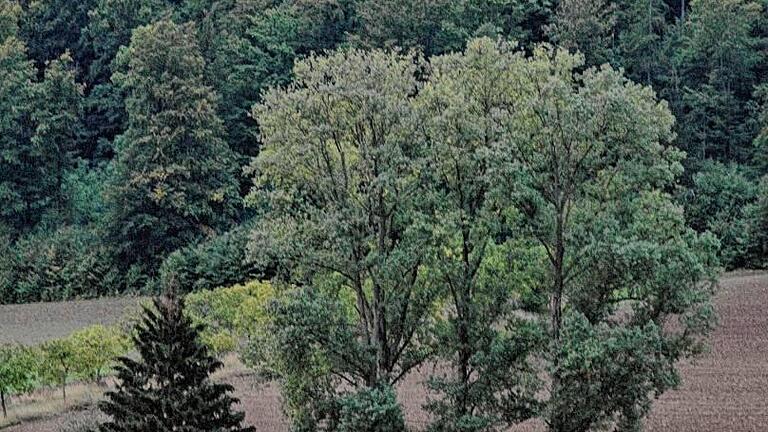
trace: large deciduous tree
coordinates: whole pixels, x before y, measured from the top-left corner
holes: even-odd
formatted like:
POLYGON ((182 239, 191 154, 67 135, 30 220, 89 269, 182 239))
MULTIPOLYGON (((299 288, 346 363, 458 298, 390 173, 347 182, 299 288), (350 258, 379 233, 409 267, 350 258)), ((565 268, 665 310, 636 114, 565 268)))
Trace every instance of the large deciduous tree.
POLYGON ((519 215, 504 198, 506 185, 498 178, 510 156, 507 139, 497 114, 513 104, 516 96, 516 77, 523 72, 523 55, 507 44, 496 45, 486 38, 470 42, 466 52, 436 57, 431 60, 432 76, 418 98, 419 112, 427 140, 429 183, 420 194, 435 203, 433 222, 441 247, 430 265, 430 277, 445 290, 447 324, 439 334, 441 355, 454 367, 452 373, 444 377, 433 376, 429 387, 440 396, 428 406, 436 419, 431 431, 490 431, 536 415, 538 404, 535 396, 540 384, 530 360, 539 349, 544 336, 535 322, 520 319, 521 293, 533 286, 530 279, 544 263, 541 249, 532 248, 509 230, 519 215))
POLYGON ((551 384, 544 417, 552 431, 586 431, 614 421, 624 430, 635 430, 650 406, 650 397, 674 386, 679 380, 674 365, 677 360, 699 351, 701 338, 712 326, 711 294, 717 242, 710 236, 699 236, 685 226, 682 209, 675 205, 668 192, 681 172, 683 155, 671 146, 673 118, 664 102, 658 102, 652 89, 632 83, 610 67, 577 72, 583 63, 583 58, 544 46, 536 49, 518 78, 517 97, 505 116, 513 162, 507 177, 513 202, 524 213, 520 227, 541 243, 549 258, 549 333, 552 345, 546 354, 551 384))
MULTIPOLYGON (((420 58, 394 53, 347 50, 298 62, 294 70, 296 81, 286 89, 271 90, 255 110, 262 132, 263 147, 253 166, 256 185, 249 199, 251 205, 265 210, 251 245, 257 259, 277 260, 282 267, 290 270, 288 280, 308 287, 305 292, 289 296, 276 308, 277 334, 286 343, 277 347, 283 351, 293 378, 300 375, 311 381, 312 367, 318 367, 335 381, 325 386, 332 401, 339 384, 345 383, 359 389, 393 385, 424 360, 429 349, 424 338, 430 327, 432 290, 419 273, 429 254, 432 234, 424 225, 426 202, 420 194, 426 149, 419 137, 417 121, 411 99, 420 88, 416 78, 424 65, 420 58)), ((298 407, 295 399, 287 398, 295 422, 314 423, 317 410, 298 407)), ((316 404, 320 396, 307 400, 305 404, 316 404)))
POLYGON ((127 93, 128 129, 118 138, 114 174, 110 183, 108 231, 115 246, 120 260, 126 265, 138 264, 151 275, 158 267, 160 258, 172 251, 215 232, 230 221, 238 204, 237 185, 235 179, 232 153, 223 138, 222 124, 216 113, 217 96, 203 81, 204 62, 198 50, 193 29, 190 25, 178 25, 168 21, 160 21, 155 24, 139 28, 134 32, 130 46, 120 54, 126 71, 115 74, 114 78, 127 93))

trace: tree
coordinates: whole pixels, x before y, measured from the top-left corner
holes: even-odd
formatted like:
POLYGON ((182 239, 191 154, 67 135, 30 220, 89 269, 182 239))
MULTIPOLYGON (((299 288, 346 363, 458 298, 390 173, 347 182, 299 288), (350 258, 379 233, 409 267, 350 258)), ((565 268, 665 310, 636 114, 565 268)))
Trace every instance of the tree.
POLYGON ((20 34, 28 46, 30 56, 41 69, 45 67, 46 63, 60 57, 68 51, 72 54, 75 63, 80 70, 86 70, 91 60, 91 54, 87 47, 82 44, 81 31, 88 23, 88 13, 96 0, 88 0, 73 2, 66 0, 30 0, 25 2, 27 6, 20 27, 20 34))
POLYGON ((616 21, 616 13, 613 3, 606 0, 562 0, 558 4, 552 23, 547 30, 552 41, 565 48, 583 53, 586 59, 586 64, 591 66, 610 62, 614 60, 614 55, 613 51, 616 21))
POLYGON ((77 359, 77 367, 75 373, 81 377, 99 383, 112 366, 117 357, 125 355, 131 348, 130 339, 118 327, 107 327, 100 325, 94 325, 75 332, 70 337, 74 347, 74 355, 77 359))
POLYGON ((699 352, 702 338, 712 327, 711 289, 715 276, 717 241, 710 235, 699 236, 686 227, 682 211, 666 192, 682 172, 682 153, 669 146, 673 119, 665 103, 657 101, 652 89, 632 83, 610 67, 576 72, 583 64, 582 58, 542 45, 527 59, 511 106, 500 115, 509 137, 510 164, 508 173, 498 177, 507 179, 512 203, 524 213, 519 227, 540 243, 549 258, 548 284, 550 348, 546 354, 551 384, 544 415, 551 431, 586 431, 614 420, 625 430, 634 430, 650 407, 650 393, 660 394, 679 381, 673 364, 679 359, 699 352), (674 329, 663 326, 669 319, 680 323, 674 329), (629 314, 619 320, 619 309, 629 314))
POLYGON ((25 45, 17 38, 17 24, 21 10, 16 3, 3 0, 0 4, 0 21, 3 33, 0 42, 0 125, 0 192, 4 205, 0 213, 3 223, 17 232, 29 227, 36 211, 27 191, 32 188, 38 179, 32 159, 30 141, 31 129, 29 116, 32 110, 32 81, 35 75, 34 66, 27 58, 25 45))
POLYGON ((636 1, 630 0, 621 3, 617 11, 617 28, 619 32, 617 39, 617 60, 620 65, 626 68, 628 77, 638 82, 642 82, 648 85, 657 84, 663 71, 661 61, 663 42, 668 25, 666 19, 668 7, 664 0, 654 0, 636 1))
MULTIPOLYGON (((326 397, 335 402, 338 395, 333 383, 345 383, 355 388, 372 388, 396 383, 425 360, 430 351, 429 340, 424 338, 430 326, 433 289, 422 279, 420 270, 430 250, 430 232, 423 223, 426 203, 418 193, 426 148, 419 137, 411 96, 420 88, 415 76, 425 66, 420 58, 392 52, 348 50, 321 57, 310 57, 294 66, 295 82, 287 88, 270 90, 253 112, 261 127, 263 148, 252 166, 256 184, 247 202, 263 212, 252 237, 251 250, 258 263, 278 262, 282 278, 303 286, 275 306, 276 336, 289 345, 276 345, 282 356, 298 362, 284 362, 293 377, 317 374, 312 359, 320 359, 327 372, 315 376, 325 381, 323 394, 305 402, 312 405, 326 397)), ((304 407, 296 410, 311 417, 321 411, 304 407)))
POLYGON ((26 348, 19 346, 0 346, 0 406, 2 407, 3 417, 7 419, 7 397, 12 395, 29 391, 32 387, 34 381, 35 361, 32 353, 26 348))
POLYGON ((747 214, 748 208, 757 199, 758 185, 750 177, 745 167, 734 163, 725 165, 714 161, 703 165, 702 169, 693 175, 691 188, 685 192, 684 197, 688 225, 699 232, 709 231, 717 236, 721 243, 720 257, 724 266, 729 269, 742 268, 750 265, 751 258, 750 243, 750 219, 747 214))
POLYGON ((67 382, 76 367, 78 360, 75 354, 75 346, 73 341, 69 338, 51 340, 45 343, 41 347, 41 353, 43 357, 41 372, 43 379, 47 384, 56 385, 61 388, 64 402, 66 403, 67 397, 66 388, 67 382))
POLYGON ((682 47, 678 51, 685 80, 682 95, 683 102, 682 111, 678 112, 680 141, 694 161, 712 158, 724 161, 748 162, 752 155, 752 141, 755 135, 754 123, 749 120, 750 104, 757 78, 758 68, 765 58, 759 47, 764 41, 757 30, 761 17, 762 5, 746 0, 693 0, 691 4, 691 12, 685 30, 682 47))
POLYGON ((189 25, 181 26, 168 21, 160 21, 152 25, 139 28, 134 32, 130 46, 121 53, 121 64, 125 65, 125 72, 116 73, 114 78, 127 93, 128 129, 118 139, 114 174, 107 193, 111 212, 107 217, 107 230, 121 263, 127 266, 135 265, 151 276, 155 273, 163 256, 174 250, 211 235, 229 224, 237 210, 238 200, 232 153, 223 138, 222 124, 216 113, 217 96, 203 81, 204 62, 197 47, 193 28, 189 25))
POLYGON ((492 430, 524 420, 535 415, 538 407, 536 394, 539 384, 534 366, 528 360, 541 349, 542 335, 537 325, 517 318, 520 296, 537 267, 545 264, 541 251, 516 238, 510 229, 519 215, 502 199, 505 185, 498 181, 497 174, 509 158, 504 131, 494 114, 514 103, 515 77, 522 72, 523 56, 507 44, 482 39, 470 41, 464 53, 431 58, 432 74, 427 85, 417 98, 421 121, 427 134, 429 185, 421 196, 434 202, 434 230, 440 233, 438 241, 441 246, 435 259, 427 264, 434 283, 446 287, 448 325, 440 333, 439 350, 453 366, 453 375, 443 378, 433 377, 430 388, 442 397, 428 406, 436 419, 430 431, 478 431, 492 430))
POLYGON ((88 13, 88 22, 86 27, 82 29, 82 42, 93 54, 93 60, 83 72, 83 80, 87 85, 83 116, 84 129, 81 137, 83 154, 89 159, 110 159, 113 155, 113 140, 124 131, 126 122, 125 95, 118 85, 110 80, 116 69, 115 61, 119 48, 130 44, 132 31, 136 28, 150 23, 163 15, 169 7, 164 0, 96 0, 88 13))
POLYGON ((358 22, 356 27, 350 33, 350 42, 364 46, 383 48, 420 48, 428 56, 440 54, 463 49, 468 38, 483 36, 495 37, 500 35, 527 44, 543 40, 542 29, 552 13, 552 2, 545 0, 536 0, 523 2, 514 0, 364 0, 356 3, 355 11, 358 22))
POLYGON ((82 103, 83 87, 75 82, 75 73, 72 67, 72 60, 67 52, 58 59, 47 64, 44 79, 34 87, 35 107, 31 117, 35 124, 35 128, 31 143, 37 163, 37 170, 42 172, 38 195, 42 203, 38 207, 50 208, 58 221, 66 222, 71 220, 68 201, 64 187, 67 174, 76 167, 76 160, 79 155, 78 140, 82 103))
POLYGON ((184 315, 184 301, 171 294, 163 299, 154 299, 154 309, 145 307, 141 323, 137 324, 133 340, 140 358, 136 360, 121 356, 117 370, 118 385, 116 389, 106 393, 106 400, 99 404, 100 408, 111 419, 99 428, 103 432, 173 431, 177 430, 217 432, 222 431, 253 432, 254 428, 241 426, 245 414, 232 411, 231 406, 239 401, 227 394, 234 390, 230 385, 212 383, 209 376, 222 367, 222 363, 209 354, 207 348, 200 343, 199 336, 202 326, 193 326, 189 318, 184 315))

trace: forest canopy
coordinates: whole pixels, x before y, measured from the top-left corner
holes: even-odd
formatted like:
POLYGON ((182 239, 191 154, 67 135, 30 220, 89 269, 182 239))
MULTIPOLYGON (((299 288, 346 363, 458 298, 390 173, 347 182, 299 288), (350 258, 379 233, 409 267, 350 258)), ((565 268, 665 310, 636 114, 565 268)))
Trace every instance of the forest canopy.
POLYGON ((768 268, 768 2, 748 0, 0 0, 0 247, 0 303, 21 303, 132 293, 155 294, 170 286, 191 293, 192 319, 219 313, 218 327, 200 334, 213 351, 239 348, 248 365, 280 383, 285 412, 296 431, 402 431, 406 427, 395 389, 410 373, 431 362, 448 372, 428 376, 430 432, 496 431, 535 417, 554 431, 639 430, 654 398, 680 383, 675 363, 700 353, 715 321, 711 300, 720 270, 768 268))

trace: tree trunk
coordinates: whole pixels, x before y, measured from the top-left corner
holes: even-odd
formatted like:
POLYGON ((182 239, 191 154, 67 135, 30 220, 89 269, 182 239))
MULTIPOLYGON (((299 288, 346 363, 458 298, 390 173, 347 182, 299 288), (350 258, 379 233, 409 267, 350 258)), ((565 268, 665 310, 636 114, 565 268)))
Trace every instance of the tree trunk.
POLYGON ((681 0, 681 13, 680 18, 682 23, 683 22, 685 21, 686 13, 686 4, 685 0, 681 0))
POLYGON ((6 418, 7 418, 7 410, 5 396, 5 392, 1 390, 0 391, 0 405, 2 405, 3 417, 6 418))
POLYGON ((556 232, 555 247, 553 263, 553 290, 550 305, 550 312, 552 336, 555 342, 560 340, 560 335, 562 316, 562 299, 564 288, 565 279, 564 272, 564 257, 565 253, 564 236, 564 217, 562 211, 558 211, 556 223, 556 232))
POLYGON ((63 399, 66 404, 67 399, 66 388, 66 374, 67 373, 63 374, 61 383, 62 385, 62 389, 63 399))

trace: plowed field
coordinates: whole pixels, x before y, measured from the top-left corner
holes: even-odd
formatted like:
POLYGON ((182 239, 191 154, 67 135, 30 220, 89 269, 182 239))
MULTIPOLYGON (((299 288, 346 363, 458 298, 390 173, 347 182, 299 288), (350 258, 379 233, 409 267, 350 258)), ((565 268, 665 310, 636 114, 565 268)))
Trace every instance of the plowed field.
MULTIPOLYGON (((669 392, 657 401, 646 423, 646 430, 656 432, 753 432, 768 431, 768 273, 741 273, 725 275, 716 302, 720 325, 712 336, 710 352, 694 362, 681 365, 683 384, 679 390, 669 392)), ((90 303, 75 302, 52 305, 0 306, 0 342, 12 340, 34 342, 89 323, 109 321, 136 300, 110 301, 90 303)), ((247 416, 247 422, 257 427, 258 432, 280 432, 289 430, 280 412, 278 391, 274 386, 260 386, 250 374, 232 374, 228 379, 236 388, 247 416)), ((418 428, 424 424, 425 418, 419 407, 425 398, 419 376, 415 374, 398 390, 411 426, 418 428)), ((31 422, 7 428, 6 432, 57 432, 73 415, 69 414, 31 422)), ((541 425, 532 422, 516 427, 513 431, 542 431, 541 425)), ((77 415, 93 415, 86 411, 77 415)))

